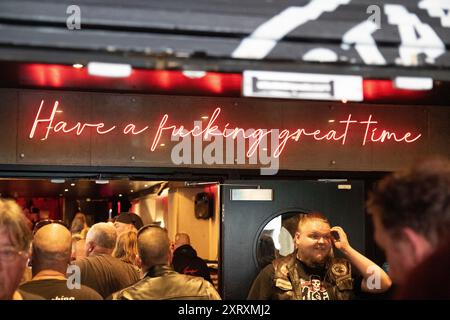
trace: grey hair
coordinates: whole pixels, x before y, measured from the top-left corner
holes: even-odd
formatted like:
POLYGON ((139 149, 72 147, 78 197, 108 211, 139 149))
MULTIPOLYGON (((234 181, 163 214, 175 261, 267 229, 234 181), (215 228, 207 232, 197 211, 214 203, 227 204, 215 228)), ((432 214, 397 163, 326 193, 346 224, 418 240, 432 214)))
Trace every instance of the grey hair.
POLYGON ((18 249, 24 251, 29 250, 32 237, 32 233, 26 221, 26 218, 21 209, 13 200, 0 199, 0 228, 5 228, 14 246, 18 249))
POLYGON ((86 237, 87 242, 91 241, 95 243, 97 246, 102 247, 108 249, 114 249, 116 244, 117 237, 116 228, 110 223, 106 223, 102 222, 93 225, 90 229, 86 237))

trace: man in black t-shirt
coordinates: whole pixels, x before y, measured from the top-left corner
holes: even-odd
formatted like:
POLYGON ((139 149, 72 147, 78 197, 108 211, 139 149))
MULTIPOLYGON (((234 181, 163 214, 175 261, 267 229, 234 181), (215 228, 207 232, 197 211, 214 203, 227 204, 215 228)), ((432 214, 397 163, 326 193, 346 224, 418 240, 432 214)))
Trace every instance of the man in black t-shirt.
POLYGON ((77 261, 73 264, 80 268, 81 276, 81 283, 92 288, 99 293, 102 297, 106 299, 113 293, 132 285, 140 280, 140 271, 133 265, 111 256, 116 243, 117 236, 115 227, 110 223, 97 223, 91 227, 86 237, 86 258, 77 261))
POLYGON ((67 268, 70 262, 72 241, 70 231, 64 226, 58 223, 49 223, 38 229, 35 234, 32 245, 32 280, 21 285, 20 289, 25 292, 37 295, 50 300, 101 300, 102 298, 99 294, 92 289, 76 283, 67 279, 66 276, 67 268))
POLYGON ((175 237, 174 248, 173 254, 172 263, 174 270, 180 273, 189 275, 202 277, 206 280, 212 283, 208 267, 206 263, 202 258, 198 257, 195 249, 191 246, 190 242, 190 238, 188 234, 184 233, 177 233, 175 237))
POLYGON ((387 291, 391 285, 390 278, 381 268, 351 247, 342 228, 338 227, 331 228, 327 219, 321 213, 311 213, 300 219, 295 237, 297 249, 293 254, 275 260, 261 271, 255 280, 249 292, 248 299, 267 300, 345 300, 354 298, 355 291, 361 290, 365 292, 378 293, 387 291), (346 259, 334 258, 332 249, 333 245, 344 254, 346 259), (352 269, 352 264, 363 277, 363 281, 356 282, 352 269), (335 238, 330 235, 336 233, 335 238), (375 277, 373 283, 371 277, 375 277))

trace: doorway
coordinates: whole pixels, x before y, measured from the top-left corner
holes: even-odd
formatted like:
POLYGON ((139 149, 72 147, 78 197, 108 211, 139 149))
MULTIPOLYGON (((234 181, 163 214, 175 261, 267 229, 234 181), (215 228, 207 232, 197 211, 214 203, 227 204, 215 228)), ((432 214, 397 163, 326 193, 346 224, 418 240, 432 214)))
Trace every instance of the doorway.
POLYGON ((190 237, 191 245, 197 252, 198 256, 205 260, 209 268, 214 285, 219 288, 219 273, 220 263, 219 258, 220 220, 220 202, 218 185, 213 183, 205 185, 194 184, 189 181, 148 180, 142 179, 136 180, 122 175, 121 177, 95 178, 68 177, 48 178, 41 177, 31 178, 16 178, 6 177, 0 178, 0 198, 13 199, 17 202, 30 222, 30 229, 38 220, 49 219, 63 220, 70 227, 74 217, 78 213, 84 213, 88 227, 96 223, 111 221, 121 212, 133 212, 140 216, 144 225, 152 223, 157 224, 167 229, 170 241, 174 241, 176 233, 187 233, 190 237), (207 204, 203 199, 209 199, 207 204))
POLYGON ((288 253, 289 233, 292 238, 292 225, 295 225, 295 215, 315 211, 319 211, 326 215, 332 225, 338 225, 344 228, 353 247, 364 254, 365 250, 365 240, 364 181, 275 181, 261 180, 241 181, 226 181, 221 189, 222 206, 222 243, 227 244, 222 247, 223 268, 222 273, 224 299, 245 299, 253 281, 262 266, 261 255, 263 243, 269 233, 279 253, 288 253), (279 225, 290 231, 279 237, 280 233, 273 239, 274 232, 277 219, 279 225), (285 247, 281 248, 279 243, 284 243, 285 247))

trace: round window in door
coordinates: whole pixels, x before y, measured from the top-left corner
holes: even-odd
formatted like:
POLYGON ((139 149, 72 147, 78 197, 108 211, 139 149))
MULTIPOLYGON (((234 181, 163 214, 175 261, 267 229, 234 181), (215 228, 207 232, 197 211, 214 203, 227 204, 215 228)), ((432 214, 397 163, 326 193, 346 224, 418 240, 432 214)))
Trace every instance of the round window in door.
POLYGON ((295 249, 295 243, 294 239, 299 219, 307 213, 295 211, 296 212, 286 212, 275 217, 266 224, 259 235, 256 248, 256 256, 257 264, 260 269, 271 263, 274 259, 291 254, 295 249))

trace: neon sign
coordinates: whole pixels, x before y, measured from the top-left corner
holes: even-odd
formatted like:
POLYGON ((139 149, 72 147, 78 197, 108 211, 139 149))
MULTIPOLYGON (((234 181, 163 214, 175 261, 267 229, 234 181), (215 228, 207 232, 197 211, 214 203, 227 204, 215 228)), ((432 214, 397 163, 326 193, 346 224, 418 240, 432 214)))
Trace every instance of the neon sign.
MULTIPOLYGON (((169 115, 165 114, 160 121, 153 138, 150 150, 154 152, 160 143, 162 135, 169 132, 172 140, 189 137, 201 137, 205 140, 215 137, 235 140, 240 137, 249 141, 249 147, 246 154, 248 158, 253 156, 263 140, 269 136, 277 135, 279 141, 274 152, 274 157, 278 158, 284 150, 288 141, 293 140, 297 142, 309 137, 316 141, 325 140, 339 142, 344 146, 352 129, 358 126, 365 128, 361 143, 363 147, 368 143, 383 143, 390 141, 397 143, 413 143, 420 139, 423 134, 409 132, 401 133, 380 128, 378 123, 371 114, 364 120, 354 119, 350 113, 343 119, 336 122, 343 125, 338 129, 327 130, 298 128, 293 130, 283 129, 266 129, 260 128, 250 130, 238 127, 234 127, 227 122, 222 128, 216 123, 221 113, 221 108, 216 108, 213 113, 207 125, 204 129, 199 125, 194 125, 192 129, 187 129, 182 125, 169 125, 169 115)), ((69 125, 68 122, 56 119, 58 112, 59 102, 55 101, 51 112, 48 118, 42 115, 45 100, 42 100, 29 133, 29 139, 39 138, 36 132, 38 128, 45 128, 45 133, 39 140, 46 140, 55 133, 64 134, 75 133, 78 137, 88 128, 95 129, 96 134, 105 135, 117 130, 124 135, 139 135, 149 130, 150 126, 139 127, 131 122, 122 127, 116 124, 106 124, 102 122, 95 123, 79 122, 69 125)))
POLYGON ((75 131, 78 136, 82 134, 82 133, 86 127, 91 127, 96 128, 97 134, 106 134, 114 130, 117 126, 113 126, 106 130, 100 130, 106 125, 103 123, 99 123, 95 124, 85 123, 82 124, 79 122, 71 128, 67 128, 68 124, 66 123, 68 122, 60 121, 53 126, 52 125, 54 121, 55 115, 58 110, 59 101, 55 101, 50 118, 46 118, 42 119, 40 117, 41 111, 44 104, 44 100, 42 100, 39 109, 37 113, 31 130, 29 136, 31 140, 34 137, 37 126, 41 123, 48 123, 46 132, 45 137, 40 140, 46 140, 52 131, 56 133, 61 131, 64 133, 69 133, 75 131))

